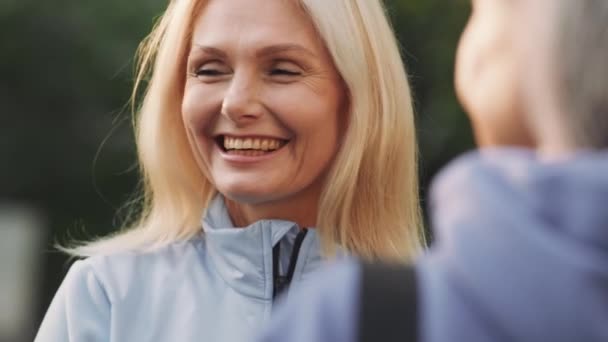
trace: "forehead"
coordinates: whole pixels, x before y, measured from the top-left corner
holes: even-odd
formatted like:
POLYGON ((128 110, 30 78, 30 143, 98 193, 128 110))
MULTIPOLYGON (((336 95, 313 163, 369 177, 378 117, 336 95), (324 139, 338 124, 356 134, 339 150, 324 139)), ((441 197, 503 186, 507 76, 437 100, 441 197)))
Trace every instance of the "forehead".
POLYGON ((295 43, 313 47, 317 45, 319 40, 311 20, 299 6, 295 0, 210 0, 200 14, 195 24, 193 35, 193 43, 207 45, 221 45, 229 43, 235 44, 257 45, 271 43, 295 43))

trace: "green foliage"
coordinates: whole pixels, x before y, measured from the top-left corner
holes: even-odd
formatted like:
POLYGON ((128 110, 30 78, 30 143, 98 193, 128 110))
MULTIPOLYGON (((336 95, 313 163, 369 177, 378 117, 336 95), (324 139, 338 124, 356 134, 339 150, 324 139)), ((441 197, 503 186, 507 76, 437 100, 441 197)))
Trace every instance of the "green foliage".
POLYGON ((463 1, 427 0, 416 1, 404 0, 391 0, 387 5, 393 20, 393 24, 402 47, 405 62, 408 67, 416 104, 417 120, 417 128, 421 153, 421 176, 424 188, 439 168, 456 155, 472 147, 473 143, 468 121, 456 99, 453 84, 453 70, 456 47, 469 12, 468 3, 463 1))

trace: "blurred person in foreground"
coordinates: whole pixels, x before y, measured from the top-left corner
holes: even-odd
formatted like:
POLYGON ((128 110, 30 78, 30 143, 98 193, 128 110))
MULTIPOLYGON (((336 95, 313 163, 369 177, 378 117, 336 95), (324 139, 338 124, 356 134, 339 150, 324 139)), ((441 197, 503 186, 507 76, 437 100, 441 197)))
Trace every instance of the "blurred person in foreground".
POLYGON ((473 11, 460 43, 456 64, 456 87, 459 98, 471 118, 480 150, 461 157, 439 175, 432 188, 431 215, 437 242, 411 268, 364 264, 352 260, 331 267, 311 286, 291 295, 285 306, 279 309, 262 341, 304 342, 407 341, 441 342, 448 341, 608 341, 608 0, 478 0, 473 2, 473 11), (385 275, 382 279, 367 278, 368 274, 385 275), (379 287, 366 286, 373 282, 385 282, 379 287), (383 288, 397 290, 381 293, 383 288))
POLYGON ((124 232, 66 250, 74 255, 88 258, 74 263, 53 300, 40 327, 36 341, 216 341, 249 341, 270 315, 277 294, 304 283, 328 256, 346 254, 397 261, 411 260, 422 248, 417 184, 415 131, 409 86, 395 37, 381 0, 173 0, 141 49, 140 71, 135 85, 148 85, 136 118, 136 135, 143 188, 142 209, 134 225, 124 232))

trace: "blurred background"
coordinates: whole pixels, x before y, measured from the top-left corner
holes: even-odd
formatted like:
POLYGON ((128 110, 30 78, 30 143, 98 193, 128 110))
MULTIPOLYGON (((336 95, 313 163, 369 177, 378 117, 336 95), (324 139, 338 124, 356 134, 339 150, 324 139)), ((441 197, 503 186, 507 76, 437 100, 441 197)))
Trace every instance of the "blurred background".
MULTIPOLYGON (((31 341, 44 313, 69 266, 69 258, 54 250, 53 243, 104 235, 120 226, 117 211, 136 189, 135 154, 128 102, 133 81, 133 56, 136 49, 166 5, 167 0, 116 0, 94 1, 57 0, 47 2, 30 0, 0 0, 0 143, 0 341, 31 341)), ((439 169, 455 156, 473 147, 469 124, 456 100, 453 89, 453 63, 456 44, 469 12, 468 1, 422 0, 386 0, 402 47, 414 91, 421 156, 422 197, 424 202, 429 182, 439 169)))

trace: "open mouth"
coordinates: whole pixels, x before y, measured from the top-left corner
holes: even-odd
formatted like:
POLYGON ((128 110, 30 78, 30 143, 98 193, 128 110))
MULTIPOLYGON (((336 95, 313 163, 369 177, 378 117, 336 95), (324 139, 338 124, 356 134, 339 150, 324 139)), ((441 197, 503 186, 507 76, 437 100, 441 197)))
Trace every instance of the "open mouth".
POLYGON ((226 153, 232 155, 255 156, 260 156, 274 152, 284 147, 290 141, 285 139, 267 138, 245 137, 235 137, 223 135, 219 135, 215 139, 216 144, 226 153))

